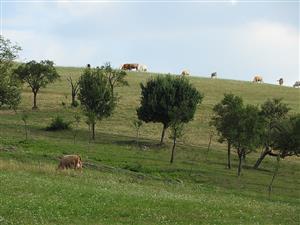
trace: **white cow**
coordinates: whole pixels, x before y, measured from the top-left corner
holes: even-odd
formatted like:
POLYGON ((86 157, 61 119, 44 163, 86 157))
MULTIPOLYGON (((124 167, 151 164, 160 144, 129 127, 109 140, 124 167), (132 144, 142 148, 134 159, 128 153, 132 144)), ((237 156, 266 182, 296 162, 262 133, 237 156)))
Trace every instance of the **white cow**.
POLYGON ((138 67, 138 71, 145 72, 149 71, 148 70, 147 66, 143 64, 139 64, 138 67))
POLYGON ((294 87, 300 87, 300 81, 296 81, 293 86, 294 87))

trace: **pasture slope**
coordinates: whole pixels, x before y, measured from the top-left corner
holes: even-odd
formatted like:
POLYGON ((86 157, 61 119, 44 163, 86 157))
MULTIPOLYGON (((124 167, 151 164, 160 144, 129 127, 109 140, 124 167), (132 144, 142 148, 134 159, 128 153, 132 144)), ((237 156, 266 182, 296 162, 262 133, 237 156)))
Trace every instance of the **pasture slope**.
POLYGON ((236 174, 237 157, 233 151, 232 156, 233 166, 231 170, 226 169, 226 146, 217 142, 217 136, 213 139, 211 152, 206 153, 210 129, 208 124, 214 104, 221 100, 225 92, 242 96, 246 103, 259 104, 272 97, 281 97, 292 108, 291 113, 300 113, 300 90, 267 84, 254 84, 250 82, 190 77, 191 82, 206 96, 197 111, 194 121, 186 126, 184 136, 178 146, 174 165, 169 164, 171 142, 167 142, 163 147, 158 146, 161 129, 161 124, 144 124, 141 130, 141 147, 135 144, 135 132, 131 123, 135 116, 135 110, 139 103, 140 93, 139 83, 156 74, 129 72, 128 79, 130 86, 117 89, 120 100, 114 115, 108 119, 97 123, 96 128, 96 141, 89 144, 88 131, 84 116, 82 117, 75 145, 73 141, 73 131, 48 132, 44 129, 55 115, 61 115, 66 121, 72 121, 75 110, 67 106, 63 106, 62 102, 70 104, 70 89, 66 80, 67 76, 78 78, 82 72, 82 68, 61 68, 57 69, 61 75, 61 80, 41 90, 38 96, 39 111, 31 111, 32 95, 28 88, 24 88, 21 104, 17 113, 4 109, 0 111, 0 224, 139 224, 270 224, 299 224, 300 218, 300 182, 300 166, 298 158, 290 158, 283 161, 278 176, 275 181, 272 195, 268 196, 267 189, 275 163, 274 159, 268 158, 263 162, 260 170, 253 170, 252 166, 259 155, 259 150, 247 157, 242 176, 238 178, 236 174), (80 153, 87 166, 81 174, 75 171, 56 171, 58 157, 64 154, 80 153), (24 141, 24 130, 20 115, 21 111, 28 111, 29 141, 24 141))

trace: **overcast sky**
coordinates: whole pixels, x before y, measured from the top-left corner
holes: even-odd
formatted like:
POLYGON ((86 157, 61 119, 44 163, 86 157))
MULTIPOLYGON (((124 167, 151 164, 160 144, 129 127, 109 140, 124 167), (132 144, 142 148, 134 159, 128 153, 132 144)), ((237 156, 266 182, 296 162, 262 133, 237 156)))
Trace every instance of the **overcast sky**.
POLYGON ((189 69, 192 75, 199 76, 207 76, 216 71, 219 77, 228 79, 251 80, 255 73, 263 76, 265 82, 274 84, 282 76, 286 85, 292 85, 299 77, 299 43, 300 39, 299 22, 299 1, 265 2, 238 1, 174 2, 126 2, 116 1, 112 2, 82 1, 33 1, 2 1, 2 34, 13 41, 19 43, 23 49, 20 55, 21 61, 49 59, 62 66, 84 66, 88 63, 97 66, 109 61, 116 67, 123 63, 133 62, 146 64, 150 71, 161 72, 179 73, 184 69, 189 69))

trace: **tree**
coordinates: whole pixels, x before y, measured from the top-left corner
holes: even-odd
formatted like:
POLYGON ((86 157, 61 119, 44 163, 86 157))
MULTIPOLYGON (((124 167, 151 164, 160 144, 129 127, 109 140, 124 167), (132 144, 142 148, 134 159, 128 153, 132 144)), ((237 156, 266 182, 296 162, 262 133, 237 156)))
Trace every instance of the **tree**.
POLYGON ((259 113, 259 109, 256 106, 248 105, 241 108, 235 119, 236 121, 235 125, 232 128, 230 138, 231 144, 236 148, 239 160, 238 171, 238 176, 240 176, 242 168, 242 158, 246 155, 253 151, 260 145, 261 141, 261 135, 263 131, 263 120, 259 113))
POLYGON ((198 103, 202 103, 203 95, 198 92, 189 82, 187 78, 181 77, 174 77, 170 75, 160 76, 154 78, 147 81, 146 85, 141 84, 141 104, 137 111, 138 118, 146 123, 150 122, 159 123, 163 123, 163 128, 160 142, 162 145, 164 138, 166 129, 171 125, 172 120, 171 115, 174 114, 180 116, 179 122, 186 123, 193 119, 198 103))
POLYGON ((211 123, 216 129, 220 138, 217 140, 222 144, 225 140, 227 143, 227 166, 230 170, 231 166, 231 152, 232 138, 235 134, 235 127, 237 126, 237 122, 239 122, 235 119, 238 118, 240 112, 243 106, 243 101, 241 97, 233 95, 234 94, 224 94, 224 98, 222 99, 220 103, 216 104, 213 109, 213 110, 215 114, 212 118, 211 123))
POLYGON ((300 114, 295 115, 291 117, 280 121, 277 121, 275 125, 274 123, 274 128, 272 134, 274 142, 273 143, 273 147, 278 150, 278 152, 276 156, 277 158, 277 163, 273 174, 272 179, 269 185, 269 196, 272 190, 272 186, 279 169, 280 159, 284 159, 285 157, 297 155, 298 157, 300 154, 300 114))
POLYGON ((67 78, 67 80, 69 83, 71 87, 71 93, 72 99, 71 106, 76 107, 77 107, 78 103, 76 100, 77 99, 75 99, 79 89, 79 85, 78 81, 73 81, 71 76, 67 78))
POLYGON ((32 90, 34 99, 33 100, 33 105, 32 109, 38 109, 36 101, 37 94, 40 89, 40 88, 44 88, 48 85, 46 84, 52 83, 57 79, 60 77, 56 70, 52 61, 46 60, 40 61, 40 63, 37 62, 33 60, 29 62, 24 64, 19 65, 19 66, 15 71, 16 76, 22 81, 27 83, 31 89, 32 90))
POLYGON ((22 120, 24 124, 24 128, 25 132, 26 142, 28 139, 28 126, 27 122, 29 117, 28 113, 24 112, 21 114, 21 120, 22 120))
POLYGON ((134 119, 133 122, 132 121, 134 127, 136 131, 136 142, 138 146, 139 144, 139 135, 140 129, 143 124, 143 123, 142 121, 138 119, 134 119))
POLYGON ((14 60, 18 57, 18 53, 21 49, 18 45, 14 44, 13 45, 9 39, 5 39, 1 34, 0 36, 0 107, 4 105, 6 105, 10 107, 15 109, 20 102, 21 98, 21 93, 20 82, 13 76, 14 60))
POLYGON ((262 141, 263 149, 260 156, 256 162, 254 166, 256 170, 267 155, 272 156, 276 156, 276 154, 273 150, 274 140, 271 135, 275 128, 275 124, 279 122, 286 117, 287 113, 288 113, 289 109, 287 105, 281 102, 283 100, 275 98, 271 100, 269 99, 261 105, 261 109, 260 114, 263 116, 264 120, 265 127, 264 132, 262 137, 262 141))
POLYGON ((125 71, 121 70, 117 70, 112 68, 110 63, 105 63, 104 66, 101 66, 101 70, 107 78, 112 93, 114 96, 114 88, 116 87, 125 86, 129 86, 128 81, 125 80, 125 78, 127 74, 125 71))
POLYGON ((175 121, 171 123, 171 133, 170 138, 174 139, 173 140, 173 143, 170 162, 172 164, 174 160, 176 144, 177 142, 177 138, 178 138, 182 137, 183 133, 183 123, 182 123, 179 121, 175 121))
POLYGON ((86 68, 84 72, 81 76, 79 80, 79 92, 78 97, 84 110, 89 122, 92 129, 92 139, 95 140, 95 131, 96 119, 101 120, 104 118, 109 117, 112 113, 116 105, 116 98, 112 94, 109 84, 108 80, 99 69, 86 68))

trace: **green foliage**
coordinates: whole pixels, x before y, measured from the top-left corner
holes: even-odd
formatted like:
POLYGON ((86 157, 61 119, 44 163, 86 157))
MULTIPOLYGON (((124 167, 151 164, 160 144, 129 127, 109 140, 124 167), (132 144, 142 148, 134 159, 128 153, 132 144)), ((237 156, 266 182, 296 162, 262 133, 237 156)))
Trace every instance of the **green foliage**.
POLYGON ((79 80, 79 93, 78 97, 92 127, 93 139, 95 138, 95 134, 94 130, 96 122, 96 119, 101 120, 110 116, 115 108, 116 104, 116 99, 113 95, 111 91, 107 77, 104 76, 100 69, 96 68, 97 69, 86 68, 79 80))
POLYGON ((264 127, 262 135, 262 144, 264 147, 264 149, 255 164, 254 167, 256 170, 260 165, 261 163, 267 155, 274 156, 277 154, 273 154, 274 146, 274 139, 272 135, 274 131, 276 123, 280 122, 280 121, 286 117, 288 112, 290 109, 287 105, 287 104, 282 103, 282 99, 280 98, 275 98, 271 100, 269 99, 262 104, 261 107, 260 115, 263 117, 264 121, 264 127))
POLYGON ((300 114, 298 114, 277 123, 273 132, 274 144, 274 148, 278 150, 281 158, 286 158, 284 157, 295 155, 299 156, 300 154, 300 114))
POLYGON ((46 130, 49 131, 54 131, 70 129, 70 126, 71 122, 67 122, 65 121, 64 120, 61 116, 57 116, 53 118, 49 126, 46 127, 46 130))
POLYGON ((242 109, 243 105, 243 101, 241 97, 233 95, 234 94, 224 94, 224 98, 222 99, 220 103, 216 104, 213 109, 214 115, 211 120, 211 124, 214 125, 220 137, 218 141, 222 143, 225 139, 227 142, 231 142, 232 137, 235 135, 236 130, 234 129, 237 125, 238 121, 236 119, 239 115, 242 109))
POLYGON ((14 72, 15 74, 21 81, 26 82, 31 89, 34 95, 34 98, 33 109, 37 109, 36 100, 36 96, 40 88, 44 88, 48 85, 46 84, 52 83, 57 79, 60 77, 56 70, 56 69, 53 62, 49 60, 43 60, 39 62, 39 63, 33 60, 29 62, 24 64, 19 65, 17 69, 14 72))
POLYGON ((114 95, 114 88, 117 87, 124 86, 128 86, 129 84, 127 80, 125 80, 125 78, 127 75, 127 73, 125 71, 121 70, 113 69, 110 63, 108 62, 101 66, 101 71, 107 79, 111 90, 113 95, 114 95))
POLYGON ((12 44, 10 40, 9 39, 5 39, 1 34, 0 36, 0 107, 4 105, 6 105, 11 108, 15 109, 19 104, 21 100, 21 93, 20 82, 17 81, 13 75, 14 62, 13 62, 18 56, 18 52, 22 49, 17 45, 12 44))
POLYGON ((237 130, 236 131, 236 127, 238 124, 238 120, 236 120, 239 116, 243 106, 243 101, 241 97, 233 95, 234 94, 226 94, 225 92, 223 100, 217 104, 213 107, 214 116, 211 118, 210 125, 213 125, 216 129, 219 136, 218 142, 219 140, 220 144, 226 140, 228 148, 227 151, 228 151, 227 156, 227 166, 230 170, 231 166, 231 143, 233 138, 236 134, 237 130))
POLYGON ((164 76, 159 76, 154 78, 147 81, 146 85, 141 84, 141 104, 137 111, 138 118, 146 123, 151 122, 157 123, 162 123, 164 126, 161 142, 163 142, 164 130, 169 127, 172 121, 177 121, 182 123, 186 123, 193 119, 197 106, 203 100, 203 95, 198 92, 197 89, 192 86, 186 78, 182 77, 177 77, 169 75, 164 76))

